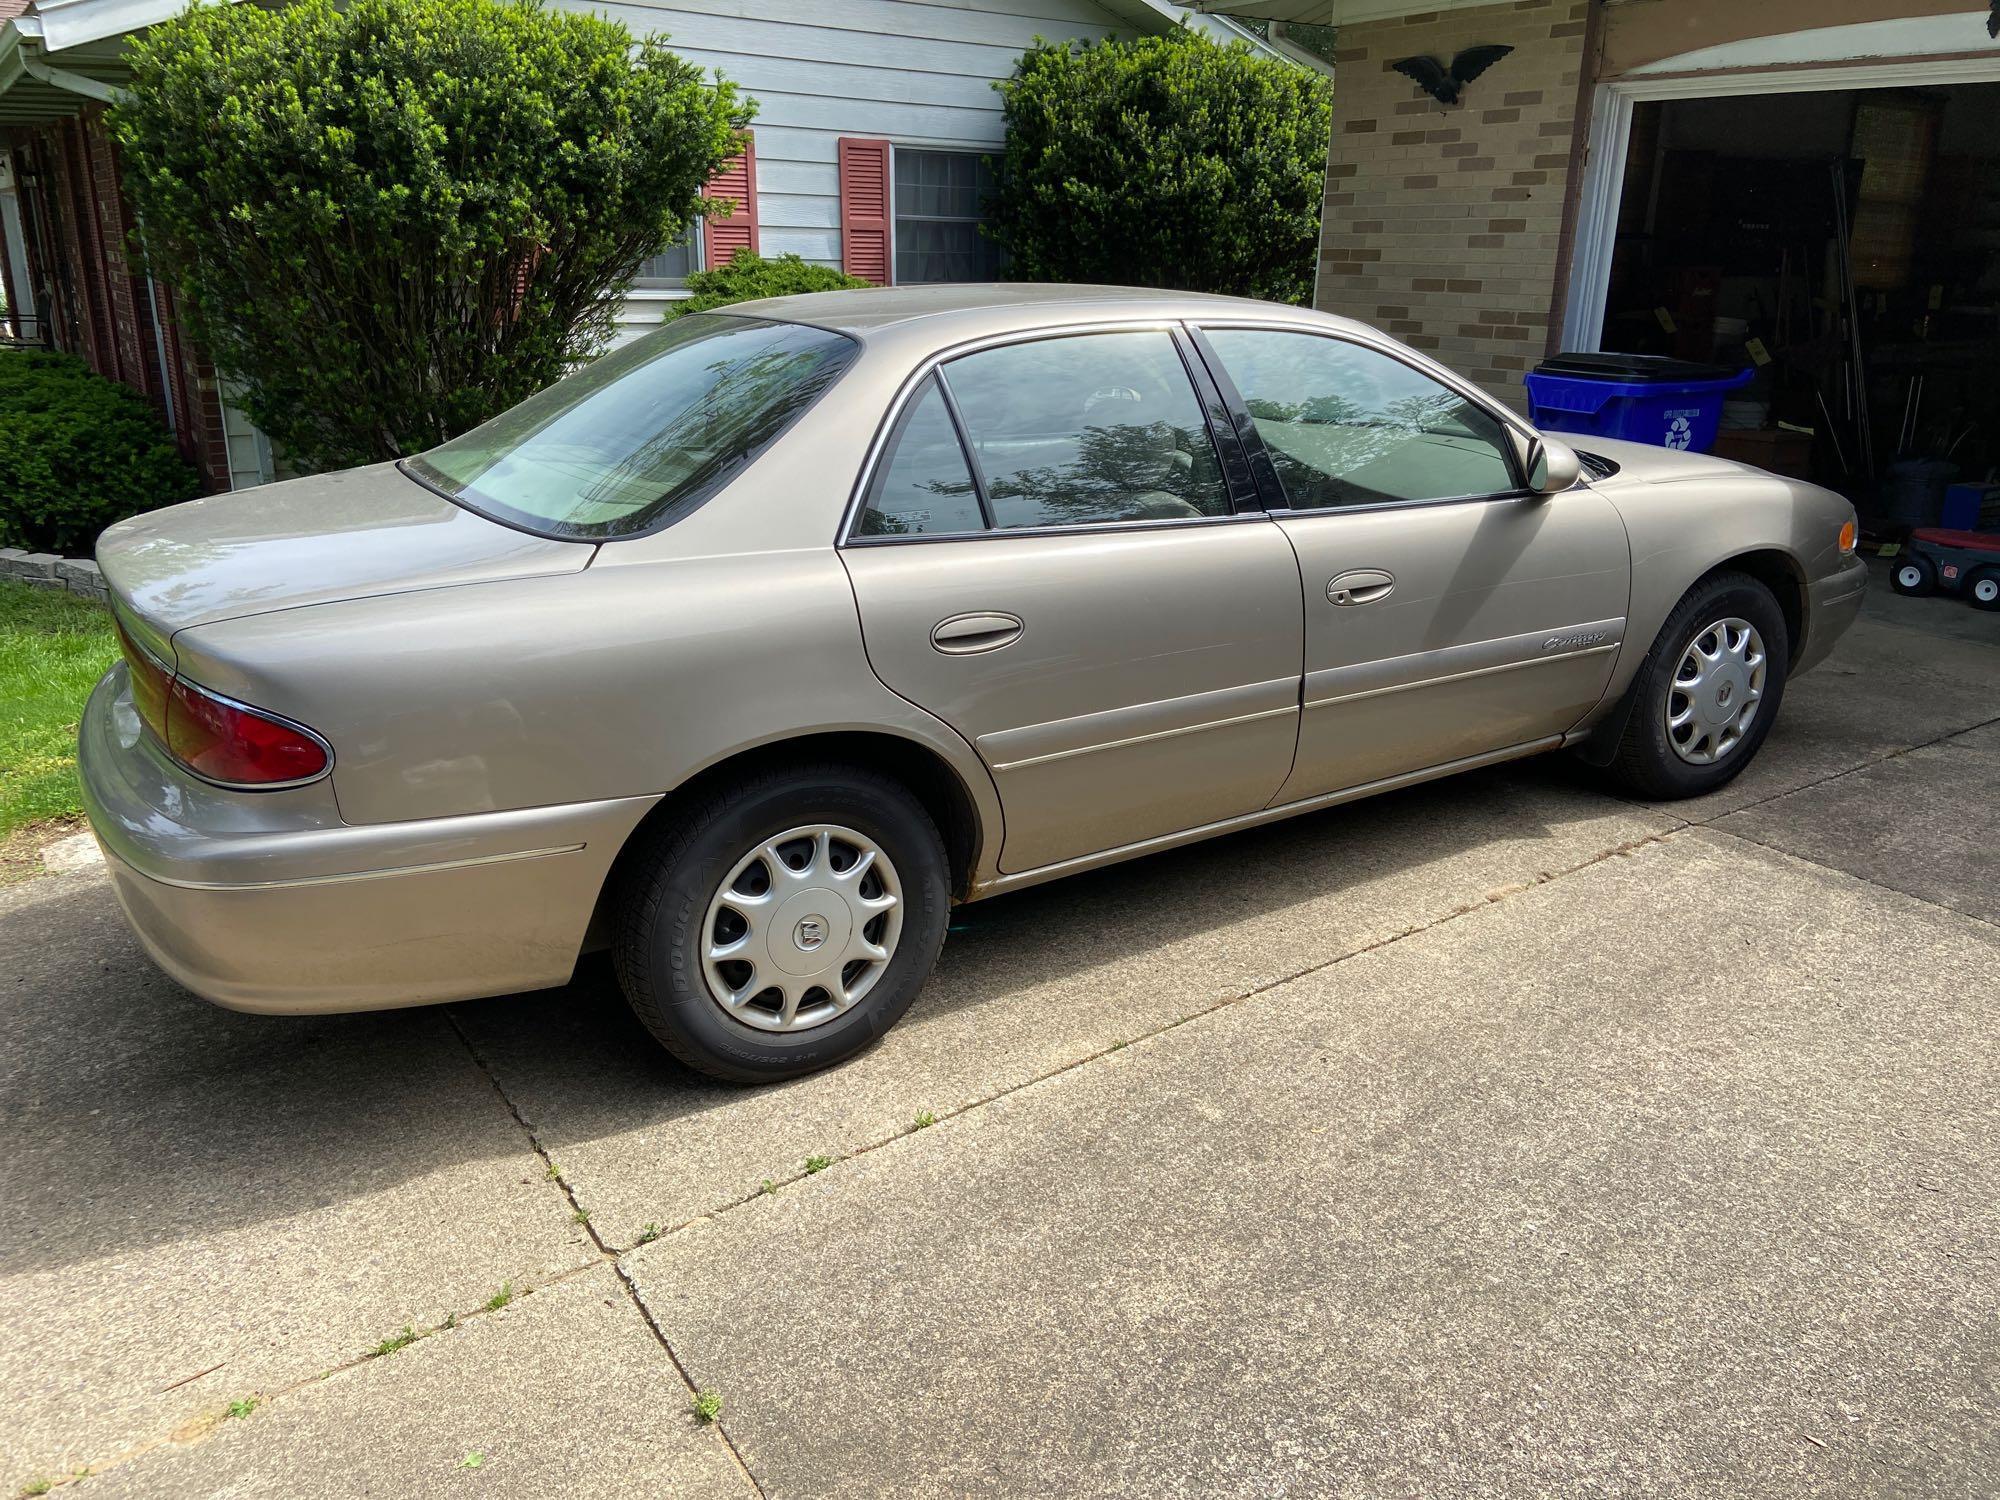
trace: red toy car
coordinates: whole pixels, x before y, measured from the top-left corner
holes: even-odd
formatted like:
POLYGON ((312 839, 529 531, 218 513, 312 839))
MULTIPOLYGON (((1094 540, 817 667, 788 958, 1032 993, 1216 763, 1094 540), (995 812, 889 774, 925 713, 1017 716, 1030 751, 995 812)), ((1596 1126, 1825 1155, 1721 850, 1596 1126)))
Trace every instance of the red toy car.
POLYGON ((1906 550, 1906 556, 1896 564, 1891 578, 1894 591, 1908 595, 1926 595, 1942 589, 1962 593, 1975 608, 2000 611, 2000 534, 1928 528, 1912 531, 1906 550))

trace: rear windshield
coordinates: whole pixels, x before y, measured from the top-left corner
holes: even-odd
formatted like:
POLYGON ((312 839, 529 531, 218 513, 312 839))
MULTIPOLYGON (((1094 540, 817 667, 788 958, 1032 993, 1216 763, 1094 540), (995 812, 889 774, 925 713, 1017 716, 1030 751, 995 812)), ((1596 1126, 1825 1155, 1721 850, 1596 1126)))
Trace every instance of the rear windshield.
POLYGON ((524 529, 559 538, 608 539, 656 528, 685 514, 736 476, 845 370, 859 349, 844 335, 797 324, 715 314, 692 314, 611 353, 473 430, 406 462, 412 474, 467 507, 524 529))

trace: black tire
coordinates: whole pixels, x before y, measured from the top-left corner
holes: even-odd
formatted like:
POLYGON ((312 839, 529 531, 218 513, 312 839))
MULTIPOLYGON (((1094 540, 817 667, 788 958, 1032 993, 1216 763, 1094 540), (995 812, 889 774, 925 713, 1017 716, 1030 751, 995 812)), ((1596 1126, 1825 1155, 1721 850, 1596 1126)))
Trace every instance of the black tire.
POLYGON ((1964 583, 1964 593, 1968 602, 1975 608, 1987 611, 2000 611, 2000 568, 1982 567, 1970 575, 1964 583))
POLYGON ((1769 588, 1754 578, 1734 571, 1719 571, 1700 580, 1679 602, 1660 631, 1634 683, 1634 704, 1609 772, 1626 791, 1650 800, 1670 800, 1705 795, 1732 780, 1752 760, 1775 721, 1783 698, 1791 646, 1785 618, 1769 588), (1677 752, 1667 732, 1666 711, 1675 673, 1692 644, 1720 621, 1733 617, 1753 624, 1765 645, 1765 681, 1759 709, 1732 748, 1708 765, 1690 763, 1677 752))
POLYGON ((1894 592, 1910 596, 1922 596, 1935 593, 1938 583, 1936 569, 1928 559, 1914 553, 1896 561, 1891 570, 1891 587, 1894 592))
POLYGON ((943 842, 926 809, 898 780, 865 768, 844 763, 768 769, 699 796, 648 835, 621 868, 613 948, 621 988, 638 1019, 669 1052, 696 1070, 731 1082, 760 1083, 795 1077, 842 1061, 876 1040, 907 1011, 935 965, 947 929, 950 872, 943 842), (765 1031, 729 1015, 709 991, 699 951, 711 902, 736 864, 759 844, 813 822, 839 825, 871 839, 888 858, 902 887, 902 934, 879 979, 850 1009, 810 1029, 788 1032, 765 1031))

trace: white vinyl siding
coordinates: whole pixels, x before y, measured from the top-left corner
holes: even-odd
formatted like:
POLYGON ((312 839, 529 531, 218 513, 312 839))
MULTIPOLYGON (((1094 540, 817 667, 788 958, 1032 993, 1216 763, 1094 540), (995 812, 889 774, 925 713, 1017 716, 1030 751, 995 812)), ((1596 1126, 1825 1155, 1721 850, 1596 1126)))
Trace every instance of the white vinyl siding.
MULTIPOLYGON (((672 50, 709 73, 720 72, 758 102, 755 131, 760 247, 768 258, 794 252, 808 261, 838 267, 841 259, 837 142, 842 136, 884 138, 896 144, 996 154, 1005 142, 999 96, 991 84, 1007 76, 1035 39, 1092 39, 1134 32, 1095 0, 972 0, 968 3, 927 3, 921 0, 698 0, 695 4, 651 5, 622 1, 594 6, 557 0, 620 20, 636 34, 664 34, 672 50)), ((628 299, 618 321, 628 337, 658 324, 665 292, 628 299)))

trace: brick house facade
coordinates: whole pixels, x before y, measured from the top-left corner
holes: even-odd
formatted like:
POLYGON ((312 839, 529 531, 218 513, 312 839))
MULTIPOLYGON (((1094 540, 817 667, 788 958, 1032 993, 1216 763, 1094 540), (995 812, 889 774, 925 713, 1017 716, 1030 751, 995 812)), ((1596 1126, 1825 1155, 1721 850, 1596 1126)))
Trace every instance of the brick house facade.
POLYGON ((1578 100, 1592 7, 1588 0, 1514 0, 1476 10, 1393 17, 1340 29, 1336 52, 1338 78, 1316 297, 1318 306, 1373 323, 1505 396, 1520 390, 1520 377, 1546 352, 1573 155, 1578 100), (1488 43, 1515 48, 1468 88, 1463 103, 1447 109, 1390 68, 1393 60, 1427 54, 1447 62, 1466 45, 1488 43))
POLYGON ((1334 25, 1338 77, 1315 303, 1375 324, 1457 368, 1517 408, 1525 403, 1522 375, 1549 353, 1599 348, 1635 101, 1926 87, 2000 80, 2000 47, 1988 35, 1984 0, 1495 0, 1199 0, 1205 8, 1275 21, 1334 25), (1513 47, 1447 110, 1390 66, 1419 54, 1448 63, 1462 49, 1484 43, 1513 47))
MULTIPOLYGON (((134 225, 130 206, 122 190, 117 149, 108 132, 104 104, 84 104, 77 112, 42 125, 13 131, 6 148, 23 232, 27 278, 36 290, 37 319, 43 336, 52 347, 84 358, 96 372, 134 388, 149 398, 210 491, 230 488, 230 459, 223 402, 214 371, 184 335, 174 293, 136 270, 131 249, 134 225)), ((10 287, 9 307, 22 305, 10 287)))

